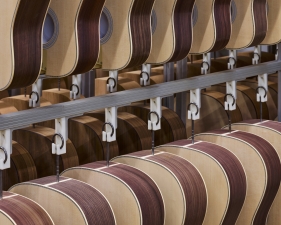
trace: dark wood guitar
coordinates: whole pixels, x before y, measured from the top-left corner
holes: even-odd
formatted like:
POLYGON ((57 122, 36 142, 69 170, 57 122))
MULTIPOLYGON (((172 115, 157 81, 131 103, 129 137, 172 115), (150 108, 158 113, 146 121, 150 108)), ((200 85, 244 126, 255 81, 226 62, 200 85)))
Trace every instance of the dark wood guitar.
POLYGON ((115 225, 116 221, 111 206, 103 195, 95 188, 87 184, 77 180, 61 177, 58 183, 55 176, 51 176, 15 185, 10 190, 10 192, 20 194, 34 201, 42 206, 52 218, 55 224, 75 224, 84 225, 93 224, 102 225, 106 224, 111 225, 115 225))
POLYGON ((39 75, 41 67, 42 55, 42 33, 43 23, 51 0, 8 0, 1 6, 0 13, 2 16, 0 24, 1 33, 0 36, 0 43, 1 52, 0 69, 1 73, 0 90, 19 88, 33 84, 39 75))
POLYGON ((225 225, 235 225, 244 203, 246 195, 246 190, 247 186, 246 177, 243 167, 237 157, 226 149, 220 146, 211 143, 198 141, 193 144, 191 140, 180 140, 175 142, 174 142, 157 147, 156 150, 168 152, 184 158, 189 161, 198 169, 202 176, 206 185, 208 201, 208 205, 206 215, 203 224, 208 225, 220 224, 225 225))
POLYGON ((49 214, 38 204, 31 200, 23 196, 10 192, 3 192, 3 198, 0 202, 0 218, 1 224, 6 225, 17 225, 21 224, 36 225, 54 225, 53 221, 49 214))
POLYGON ((266 224, 267 218, 279 188, 281 177, 281 166, 279 157, 276 151, 271 144, 261 137, 248 133, 240 131, 232 131, 231 133, 226 130, 216 130, 196 135, 194 140, 200 140, 214 143, 223 146, 233 153, 239 159, 243 166, 247 177, 247 192, 245 202, 236 224, 240 225, 251 224, 266 224))
POLYGON ((130 224, 139 225, 144 224, 163 225, 165 216, 164 213, 164 205, 162 195, 154 182, 149 176, 137 169, 123 164, 110 163, 109 167, 106 167, 106 161, 100 161, 68 169, 61 174, 64 176, 80 180, 89 184, 96 188, 105 196, 111 205, 116 218, 117 224, 130 224))

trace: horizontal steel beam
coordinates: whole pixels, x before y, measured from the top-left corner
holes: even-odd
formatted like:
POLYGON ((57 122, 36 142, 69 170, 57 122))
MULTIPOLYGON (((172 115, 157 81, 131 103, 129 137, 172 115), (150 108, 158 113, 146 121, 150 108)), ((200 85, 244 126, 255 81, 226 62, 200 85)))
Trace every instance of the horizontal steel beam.
POLYGON ((130 104, 130 103, 152 98, 167 96, 186 91, 198 88, 203 88, 220 83, 235 80, 242 80, 255 75, 266 73, 270 74, 281 70, 281 61, 273 61, 256 65, 239 68, 237 69, 220 72, 174 81, 159 84, 135 89, 109 94, 102 96, 88 98, 54 105, 45 107, 27 110, 8 114, 0 115, 0 130, 12 129, 16 129, 27 126, 31 124, 64 117, 73 117, 91 111, 111 107, 130 104))

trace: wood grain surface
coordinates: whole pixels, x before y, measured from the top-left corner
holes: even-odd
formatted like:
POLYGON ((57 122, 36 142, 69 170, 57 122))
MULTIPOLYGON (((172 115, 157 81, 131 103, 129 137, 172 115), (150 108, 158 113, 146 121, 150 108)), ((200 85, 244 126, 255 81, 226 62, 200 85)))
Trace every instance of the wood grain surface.
POLYGON ((31 156, 27 150, 21 145, 14 141, 13 140, 12 145, 11 164, 10 168, 3 171, 3 190, 7 190, 12 186, 18 183, 27 181, 32 180, 37 178, 37 172, 35 164, 31 156))
POLYGON ((149 225, 151 224, 160 225, 164 224, 164 205, 161 193, 156 185, 150 177, 141 171, 129 166, 121 164, 111 163, 109 167, 105 167, 106 163, 105 161, 100 161, 69 169, 63 172, 62 176, 70 177, 74 179, 78 179, 91 185, 98 189, 107 199, 111 205, 116 218, 117 224, 145 224, 149 225), (95 181, 99 180, 99 182, 95 181))
POLYGON ((52 218, 55 224, 86 224, 97 224, 102 225, 107 224, 109 225, 116 224, 114 215, 110 205, 106 199, 98 190, 87 184, 73 179, 61 177, 61 181, 57 183, 55 175, 12 186, 10 190, 11 192, 20 194, 29 198, 41 205, 49 214, 52 218))
POLYGON ((54 225, 53 221, 49 214, 38 204, 31 200, 23 196, 9 192, 4 192, 3 197, 0 202, 0 216, 1 224, 6 225, 43 225, 54 225))
MULTIPOLYGON (((233 129, 239 130, 251 133, 259 136, 263 138, 269 142, 275 149, 279 156, 279 160, 281 157, 281 150, 279 142, 281 133, 281 126, 279 122, 271 121, 266 121, 260 122, 260 120, 248 120, 242 122, 233 124, 233 129)), ((278 224, 281 219, 281 214, 280 216, 279 210, 281 206, 281 191, 279 187, 279 190, 274 201, 272 206, 269 212, 267 220, 267 224, 271 225, 274 224, 278 224)))
MULTIPOLYGON (((70 97, 70 90, 68 89, 62 89, 58 90, 58 88, 52 88, 54 89, 43 90, 42 93, 42 97, 44 98, 52 104, 56 104, 65 102, 72 101, 72 99, 70 97)), ((86 98, 82 95, 81 94, 80 99, 86 98)))
POLYGON ((100 17, 105 1, 106 0, 73 0, 66 2, 62 0, 55 0, 51 2, 50 8, 55 12, 58 19, 59 27, 59 34, 57 39, 53 46, 45 50, 46 54, 45 62, 47 67, 46 74, 51 76, 60 77, 88 72, 94 67, 98 58, 100 45, 99 25, 100 17))
MULTIPOLYGON (((82 117, 77 117, 69 119, 69 130, 68 134, 69 138, 72 142, 76 149, 79 160, 79 165, 85 164, 106 159, 106 155, 107 151, 106 147, 106 143, 102 141, 102 128, 104 121, 88 116, 80 116, 82 117)), ((110 159, 119 155, 119 150, 118 145, 116 141, 110 143, 110 159)))
POLYGON ((42 33, 43 23, 51 0, 31 0, 33 1, 25 0, 19 0, 17 1, 13 0, 6 4, 3 0, 2 15, 7 13, 2 21, 1 29, 3 27, 2 33, 6 33, 0 37, 6 47, 1 45, 1 49, 4 50, 2 57, 4 62, 0 64, 2 73, 4 72, 3 78, 0 83, 0 90, 19 88, 30 85, 35 82, 40 73, 42 57, 42 33), (6 69, 2 68, 4 67, 9 67, 6 69), (4 39, 9 38, 9 41, 4 39))
MULTIPOLYGON (((42 177, 56 174, 56 155, 52 155, 52 138, 55 133, 54 129, 44 127, 36 126, 35 128, 29 127, 23 129, 15 130, 13 133, 13 139, 23 146, 29 152, 35 163, 38 175, 38 179, 42 177)), ((76 150, 71 141, 67 139, 66 144, 67 153, 60 156, 60 172, 68 168, 79 165, 79 162, 76 150)))
POLYGON ((258 136, 249 133, 238 131, 234 131, 230 133, 226 130, 217 130, 197 135, 195 140, 201 140, 216 143, 228 149, 238 157, 242 164, 245 170, 247 178, 247 193, 245 202, 241 213, 236 224, 266 224, 267 216, 279 189, 281 176, 281 166, 278 154, 271 144, 258 136))
MULTIPOLYGON (((116 138, 118 145, 120 155, 126 154, 147 149, 151 149, 152 141, 150 132, 147 127, 147 124, 142 120, 136 116, 132 114, 125 112, 119 112, 117 118, 117 122, 118 124, 116 132, 116 138)), ((105 121, 105 116, 104 111, 100 112, 93 112, 85 113, 85 115, 93 117, 101 121, 105 121)))
POLYGON ((208 205, 206 215, 203 224, 206 225, 220 224, 227 225, 234 225, 238 217, 243 206, 246 195, 246 186, 247 188, 246 176, 242 165, 236 156, 223 147, 206 142, 195 142, 194 144, 189 140, 181 140, 163 145, 156 148, 159 151, 165 151, 179 156, 191 162, 200 172, 205 182, 208 195, 208 205))
POLYGON ((147 150, 143 151, 137 152, 131 154, 117 157, 111 161, 115 162, 122 163, 135 167, 148 174, 156 183, 162 193, 165 205, 165 224, 190 224, 197 225, 202 224, 206 213, 207 201, 206 191, 204 182, 199 172, 192 164, 180 157, 164 152, 158 152, 153 155, 151 154, 151 150, 147 150))
MULTIPOLYGON (((162 107, 161 129, 157 131, 155 131, 155 146, 156 146, 171 142, 178 140, 184 139, 188 136, 186 136, 185 126, 181 120, 175 112, 165 107, 162 107)), ((133 105, 122 107, 117 110, 120 112, 127 112, 135 115, 141 119, 147 124, 148 122, 148 114, 150 111, 150 107, 148 106, 144 106, 140 104, 133 104, 133 105)))

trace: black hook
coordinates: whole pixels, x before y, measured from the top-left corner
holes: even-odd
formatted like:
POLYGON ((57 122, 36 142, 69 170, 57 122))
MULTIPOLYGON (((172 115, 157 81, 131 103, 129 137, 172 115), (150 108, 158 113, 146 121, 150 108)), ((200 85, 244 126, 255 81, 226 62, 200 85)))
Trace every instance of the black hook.
POLYGON ((206 65, 207 63, 207 71, 209 71, 210 67, 209 63, 205 61, 204 60, 201 64, 201 68, 203 68, 205 63, 206 65))
POLYGON ((261 86, 258 86, 256 90, 256 93, 259 94, 259 89, 263 89, 265 92, 264 98, 265 98, 267 94, 267 89, 266 91, 265 87, 261 86))
POLYGON ((236 66, 237 64, 237 60, 233 57, 229 57, 228 62, 230 65, 230 60, 233 60, 234 62, 233 66, 236 66))
POLYGON ((113 88, 115 88, 117 84, 115 79, 113 77, 109 77, 107 80, 107 84, 109 84, 109 81, 112 80, 113 80, 114 83, 113 88))
POLYGON ((36 98, 36 102, 37 104, 39 100, 39 96, 38 92, 32 91, 30 94, 29 98, 31 99, 32 94, 36 94, 37 100, 36 98))
POLYGON ((228 96, 232 97, 233 101, 232 105, 233 107, 236 101, 235 97, 231 94, 226 94, 224 98, 225 103, 227 100, 227 96, 228 96))
POLYGON ((72 91, 72 87, 76 87, 77 88, 77 92, 75 93, 76 97, 79 93, 80 92, 79 87, 79 86, 75 84, 72 84, 70 87, 71 92, 72 91))
POLYGON ((114 133, 114 129, 113 125, 109 122, 106 122, 103 124, 102 131, 105 131, 105 126, 108 125, 110 126, 112 130, 111 134, 111 138, 112 137, 114 133))
POLYGON ((160 119, 159 115, 156 111, 152 111, 148 113, 148 117, 150 121, 151 119, 151 114, 155 114, 157 118, 156 126, 157 125, 158 125, 160 121, 160 119))
POLYGON ((5 164, 7 161, 8 157, 6 149, 4 147, 0 147, 0 149, 4 152, 5 156, 3 163, 5 164))
POLYGON ((55 143, 55 137, 58 136, 61 138, 62 143, 60 147, 60 149, 62 149, 64 145, 64 139, 62 135, 58 133, 57 133, 53 135, 52 139, 52 143, 55 143))
POLYGON ((139 74, 142 76, 142 74, 146 74, 147 76, 146 82, 147 81, 148 82, 150 77, 148 73, 143 71, 139 74))
POLYGON ((195 115, 198 115, 199 111, 199 108, 197 104, 192 102, 193 103, 189 103, 187 107, 188 111, 190 111, 190 106, 193 105, 195 106, 197 110, 195 115))

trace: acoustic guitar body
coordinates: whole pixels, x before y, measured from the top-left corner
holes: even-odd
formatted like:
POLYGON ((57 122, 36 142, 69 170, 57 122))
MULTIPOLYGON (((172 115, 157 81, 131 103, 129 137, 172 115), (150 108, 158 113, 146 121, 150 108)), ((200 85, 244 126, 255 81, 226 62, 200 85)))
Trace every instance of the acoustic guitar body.
POLYGON ((268 214, 279 189, 281 176, 281 166, 278 154, 271 144, 258 136, 248 133, 240 131, 233 131, 230 133, 226 130, 217 130, 201 134, 195 136, 195 139, 214 143, 226 148, 234 154, 239 159, 243 166, 246 174, 247 182, 247 192, 245 202, 236 224, 240 225, 251 224, 266 224, 268 214))
POLYGON ((106 37, 102 42, 102 70, 118 70, 138 66, 144 63, 149 56, 151 49, 151 15, 153 6, 155 0, 121 0, 117 1, 113 0, 106 0, 104 12, 106 13, 109 25, 107 29, 106 37))
MULTIPOLYGON (((36 125, 34 129, 33 126, 22 129, 16 130, 13 132, 13 139, 23 146, 30 154, 33 159, 37 169, 38 177, 39 178, 46 176, 54 175, 56 170, 56 155, 52 155, 52 138, 55 133, 55 130, 50 128, 37 126, 36 125)), ((59 160, 60 168, 60 172, 68 168, 79 165, 79 162, 76 150, 71 141, 69 140, 65 141, 66 147, 66 154, 61 155, 59 160)))
POLYGON ((213 51, 217 51, 223 49, 227 44, 231 35, 231 19, 230 10, 231 0, 196 0, 194 13, 196 20, 194 21, 193 34, 193 39, 192 46, 190 52, 192 54, 200 54, 207 53, 213 51))
POLYGON ((151 150, 146 150, 126 155, 120 156, 113 159, 112 162, 125 164, 136 168, 142 171, 151 177, 160 189, 163 197, 165 210, 165 224, 188 224, 197 225, 202 224, 205 216, 207 204, 207 198, 205 185, 200 173, 198 171, 193 165, 186 160, 177 156, 163 152, 157 152, 153 155, 151 154, 151 150))
POLYGON ((193 144, 190 140, 181 140, 157 147, 157 151, 162 151, 177 155, 191 162, 200 172, 204 180, 208 195, 208 203, 207 210, 203 225, 212 225, 216 224, 229 225, 235 225, 238 217, 243 206, 246 195, 246 187, 247 189, 246 176, 243 167, 237 157, 226 149, 220 146, 211 143, 198 141, 193 144))
POLYGON ((280 25, 281 17, 281 1, 277 0, 267 0, 267 14, 268 28, 267 33, 265 38, 262 42, 261 44, 265 45, 269 45, 278 44, 281 40, 281 23, 280 25))
POLYGON ((59 224, 63 225, 74 224, 80 225, 95 224, 103 225, 105 224, 112 225, 116 224, 114 215, 111 206, 103 195, 93 187, 83 182, 68 178, 60 177, 60 182, 57 181, 55 176, 51 176, 15 185, 9 191, 26 197, 34 201, 43 207, 51 217, 55 224, 59 224))
POLYGON ((94 67, 98 58, 100 46, 99 27, 99 23, 102 9, 106 0, 70 0, 66 1, 62 0, 52 0, 47 17, 47 23, 45 23, 45 40, 44 47, 45 51, 44 56, 44 67, 46 67, 46 72, 47 76, 60 77, 71 75, 75 75, 88 72, 94 67))
POLYGON ((173 62, 181 60, 187 56, 190 50, 192 42, 192 12, 195 0, 188 1, 182 0, 172 0, 174 1, 166 0, 156 0, 154 6, 152 16, 152 29, 153 33, 152 40, 152 47, 150 55, 146 62, 146 63, 151 64, 163 64, 169 62, 173 62))
POLYGON ((233 0, 232 7, 233 20, 232 27, 232 33, 229 42, 226 47, 228 49, 241 49, 249 47, 258 45, 265 39, 268 27, 267 24, 267 17, 266 4, 267 0, 233 0))
POLYGON ((2 5, 0 11, 1 16, 2 16, 0 25, 1 33, 0 37, 1 41, 0 43, 1 55, 0 69, 1 73, 0 90, 20 88, 33 84, 39 75, 41 67, 42 55, 42 31, 44 20, 51 0, 8 0, 10 1, 1 0, 2 5))
MULTIPOLYGON (((279 156, 280 159, 281 157, 281 150, 279 141, 281 137, 281 125, 279 122, 271 121, 265 121, 261 122, 260 120, 247 120, 249 121, 245 121, 238 123, 236 123, 232 125, 233 129, 248 132, 252 134, 258 135, 266 140, 274 147, 277 152, 279 156)), ((269 212, 267 220, 267 224, 269 225, 278 224, 281 220, 280 210, 281 204, 281 192, 280 187, 277 195, 269 212)))
POLYGON ((12 145, 11 164, 10 168, 3 171, 3 190, 7 190, 12 186, 18 183, 36 179, 37 177, 37 172, 36 167, 34 161, 28 151, 21 145, 14 141, 13 140, 12 145))
POLYGON ((1 225, 54 225, 53 221, 49 214, 38 204, 30 199, 20 195, 10 192, 3 192, 3 198, 0 202, 0 217, 1 225))
POLYGON ((116 220, 117 224, 124 225, 141 225, 143 224, 164 225, 164 205, 161 193, 156 185, 150 177, 141 171, 129 166, 122 164, 110 163, 109 167, 106 167, 106 161, 100 161, 72 168, 71 168, 63 172, 62 176, 76 179, 89 184, 101 192, 109 202, 112 207, 116 220))

